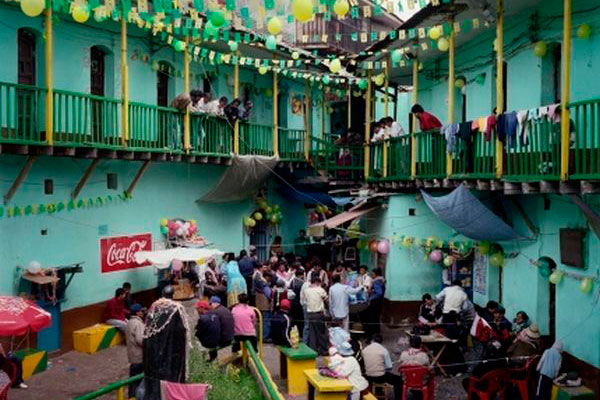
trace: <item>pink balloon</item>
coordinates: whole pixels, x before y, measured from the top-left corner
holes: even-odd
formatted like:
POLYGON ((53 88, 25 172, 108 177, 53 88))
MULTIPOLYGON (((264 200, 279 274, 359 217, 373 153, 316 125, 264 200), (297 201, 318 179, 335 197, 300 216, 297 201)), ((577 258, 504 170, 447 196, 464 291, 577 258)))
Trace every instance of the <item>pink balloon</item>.
POLYGON ((377 247, 377 251, 381 254, 386 254, 388 253, 390 249, 390 245, 388 240, 380 240, 377 247))
POLYGON ((173 230, 177 229, 177 225, 174 220, 169 220, 167 225, 169 229, 169 230, 173 230))
POLYGON ((439 263, 442 261, 443 255, 442 251, 438 249, 436 249, 431 252, 429 256, 429 260, 433 263, 439 263))
POLYGON ((172 262, 172 267, 173 271, 180 271, 183 267, 183 262, 177 259, 174 259, 172 262))

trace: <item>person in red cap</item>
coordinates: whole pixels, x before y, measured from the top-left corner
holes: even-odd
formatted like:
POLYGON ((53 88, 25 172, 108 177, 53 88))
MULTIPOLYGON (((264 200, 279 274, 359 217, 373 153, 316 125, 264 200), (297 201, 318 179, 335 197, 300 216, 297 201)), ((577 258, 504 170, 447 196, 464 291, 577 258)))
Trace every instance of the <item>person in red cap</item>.
POLYGON ((275 311, 271 319, 271 337, 274 345, 291 347, 292 345, 290 338, 290 332, 293 326, 293 324, 289 316, 289 314, 291 307, 291 301, 285 299, 281 300, 279 309, 275 311))
POLYGON ((218 315, 212 312, 212 308, 208 302, 202 300, 195 303, 195 307, 198 313, 199 317, 195 330, 195 335, 203 346, 209 350, 210 361, 216 360, 221 334, 221 324, 218 315))

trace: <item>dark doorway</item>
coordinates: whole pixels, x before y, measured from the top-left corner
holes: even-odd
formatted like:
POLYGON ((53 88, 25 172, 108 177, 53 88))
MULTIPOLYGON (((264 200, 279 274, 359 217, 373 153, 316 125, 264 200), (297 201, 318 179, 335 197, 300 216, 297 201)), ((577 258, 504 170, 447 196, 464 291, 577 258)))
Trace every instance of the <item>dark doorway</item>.
MULTIPOLYGON (((23 85, 36 86, 36 38, 33 32, 26 29, 18 29, 18 83, 23 85)), ((34 139, 32 134, 36 131, 35 120, 37 105, 37 98, 33 90, 21 89, 17 89, 16 93, 17 99, 17 111, 18 115, 17 128, 18 139, 34 139)))
POLYGON ((169 87, 169 78, 168 69, 165 65, 161 65, 157 73, 157 105, 163 107, 168 107, 169 87))
MULTIPOLYGON (((90 52, 90 79, 91 95, 103 97, 105 96, 105 59, 106 53, 97 46, 92 46, 90 52)), ((97 139, 102 139, 103 103, 100 99, 91 99, 91 108, 92 116, 91 120, 92 126, 92 135, 97 139)))
POLYGON ((258 259, 261 263, 268 260, 269 256, 269 249, 270 245, 269 240, 268 224, 264 219, 257 222, 250 235, 250 245, 256 246, 258 259))

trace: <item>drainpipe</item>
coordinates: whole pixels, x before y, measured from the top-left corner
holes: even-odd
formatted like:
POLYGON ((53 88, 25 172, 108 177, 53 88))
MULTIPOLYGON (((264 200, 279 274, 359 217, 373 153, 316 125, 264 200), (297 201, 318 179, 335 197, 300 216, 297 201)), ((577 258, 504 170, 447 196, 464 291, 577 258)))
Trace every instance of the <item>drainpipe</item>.
MULTIPOLYGON (((448 56, 449 64, 448 93, 448 123, 452 125, 455 121, 454 117, 455 107, 455 41, 455 35, 453 26, 454 24, 454 18, 452 15, 449 19, 449 23, 451 28, 451 32, 449 38, 449 52, 448 56)), ((447 177, 450 178, 453 173, 453 156, 452 152, 447 152, 447 164, 446 168, 447 172, 447 177)))
MULTIPOLYGON (((497 0, 497 62, 496 93, 496 114, 501 115, 504 111, 504 95, 503 91, 504 75, 503 40, 504 10, 504 0, 497 0)), ((496 141, 496 178, 501 179, 503 172, 503 144, 497 136, 496 141)))
POLYGON ((570 87, 571 67, 570 63, 571 51, 572 6, 571 0, 564 0, 564 20, 563 27, 562 76, 561 111, 561 180, 567 180, 569 173, 569 156, 570 134, 570 119, 568 107, 570 100, 570 87))
POLYGON ((127 24, 126 17, 124 14, 121 19, 121 75, 122 97, 122 145, 127 147, 127 142, 129 138, 129 104, 128 81, 127 48, 127 24))
POLYGON ((51 2, 49 2, 46 10, 45 19, 45 59, 46 57, 45 70, 46 90, 45 125, 47 145, 53 146, 53 66, 53 33, 52 10, 51 2))

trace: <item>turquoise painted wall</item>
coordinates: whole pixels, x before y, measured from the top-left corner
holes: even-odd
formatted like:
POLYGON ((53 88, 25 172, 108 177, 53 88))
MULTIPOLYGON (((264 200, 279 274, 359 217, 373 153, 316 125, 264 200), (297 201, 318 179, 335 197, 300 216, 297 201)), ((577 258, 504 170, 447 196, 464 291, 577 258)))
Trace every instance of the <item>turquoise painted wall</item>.
MULTIPOLYGON (((560 196, 550 196, 550 210, 544 210, 543 197, 533 195, 517 197, 534 225, 540 229, 541 235, 536 240, 502 243, 507 258, 501 277, 498 268, 487 265, 487 295, 475 294, 474 301, 482 306, 489 300, 500 300, 507 310, 507 316, 511 318, 520 310, 526 311, 534 321, 538 323, 543 334, 549 334, 549 282, 530 261, 546 255, 556 261, 560 269, 587 276, 600 277, 600 240, 589 230, 585 256, 587 268, 583 271, 560 265, 559 242, 559 228, 587 228, 584 216, 568 199, 560 196), (502 299, 498 298, 501 284, 502 299)), ((566 277, 556 288, 556 337, 564 341, 566 350, 572 354, 596 366, 600 366, 600 314, 597 308, 597 298, 600 294, 600 283, 596 283, 593 293, 584 294, 579 291, 580 281, 566 277)), ((418 238, 425 238, 433 235, 445 240, 450 238, 461 240, 462 236, 455 236, 454 231, 436 218, 422 200, 418 200, 414 195, 397 195, 389 198, 388 207, 377 214, 369 214, 366 218, 366 233, 373 237, 391 237, 395 235, 406 235, 418 238), (415 208, 416 216, 408 216, 408 208, 415 208)), ((416 248, 404 249, 398 244, 393 244, 386 267, 387 290, 386 297, 392 301, 420 300, 422 293, 436 293, 440 290, 441 268, 425 261, 423 252, 416 248)), ((516 230, 525 235, 531 234, 522 218, 513 205, 506 201, 508 217, 516 230)), ((588 196, 586 202, 600 211, 600 196, 588 196)), ((375 257, 370 256, 371 267, 376 263, 375 257)))

